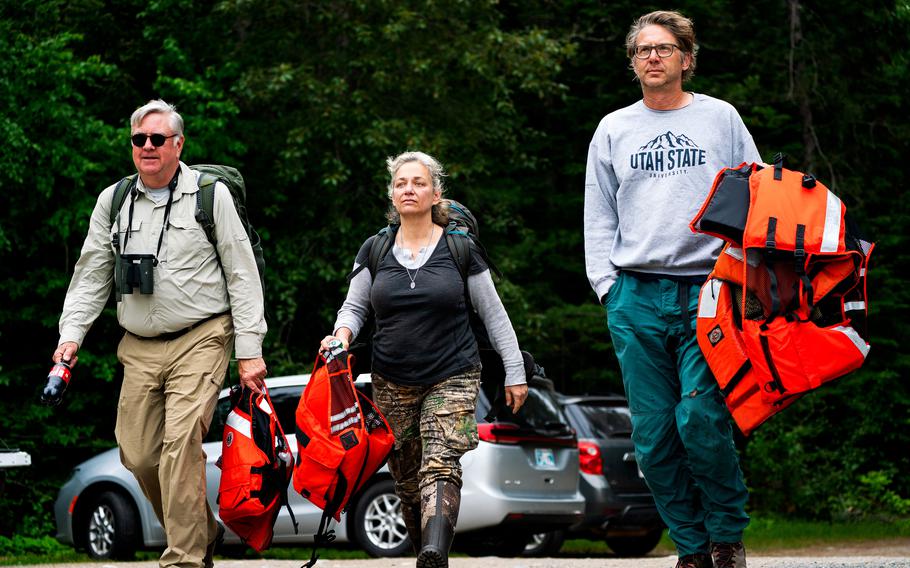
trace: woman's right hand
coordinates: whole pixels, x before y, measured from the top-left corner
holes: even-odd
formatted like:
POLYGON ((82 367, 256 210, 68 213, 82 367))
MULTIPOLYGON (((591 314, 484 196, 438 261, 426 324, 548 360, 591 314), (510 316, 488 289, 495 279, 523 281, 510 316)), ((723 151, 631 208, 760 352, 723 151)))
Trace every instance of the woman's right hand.
POLYGON ((332 343, 336 341, 340 341, 344 349, 347 350, 349 346, 348 342, 345 338, 332 335, 327 335, 321 340, 320 345, 320 352, 329 351, 332 347, 332 343))

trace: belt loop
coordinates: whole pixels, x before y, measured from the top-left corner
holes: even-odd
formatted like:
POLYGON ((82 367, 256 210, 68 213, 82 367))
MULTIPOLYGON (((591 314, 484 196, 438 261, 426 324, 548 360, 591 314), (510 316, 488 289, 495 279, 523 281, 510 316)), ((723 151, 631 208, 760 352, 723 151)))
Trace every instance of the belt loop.
POLYGON ((683 327, 685 331, 685 335, 687 339, 691 338, 693 332, 688 310, 689 294, 689 283, 681 281, 676 284, 678 284, 678 296, 683 322, 683 327))

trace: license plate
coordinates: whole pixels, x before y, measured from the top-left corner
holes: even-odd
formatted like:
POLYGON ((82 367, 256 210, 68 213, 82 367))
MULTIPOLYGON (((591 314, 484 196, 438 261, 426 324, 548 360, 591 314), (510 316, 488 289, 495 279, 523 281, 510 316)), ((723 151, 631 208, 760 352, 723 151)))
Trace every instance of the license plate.
POLYGON ((546 468, 555 468, 556 466, 554 453, 552 449, 546 448, 537 448, 535 451, 535 459, 537 467, 546 468))

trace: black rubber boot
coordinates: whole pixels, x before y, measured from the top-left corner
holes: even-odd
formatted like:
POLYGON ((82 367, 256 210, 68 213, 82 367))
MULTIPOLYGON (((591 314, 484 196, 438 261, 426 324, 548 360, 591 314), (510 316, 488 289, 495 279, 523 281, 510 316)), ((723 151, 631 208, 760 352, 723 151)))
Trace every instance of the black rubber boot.
POLYGON ((417 558, 416 568, 448 568, 448 555, 452 542, 460 504, 460 488, 454 484, 443 481, 438 481, 434 484, 426 487, 421 491, 421 497, 423 508, 422 546, 417 558))
POLYGON ((419 504, 407 504, 402 501, 401 510, 402 518, 406 527, 409 538, 414 552, 418 554, 422 545, 421 530, 421 516, 419 504))

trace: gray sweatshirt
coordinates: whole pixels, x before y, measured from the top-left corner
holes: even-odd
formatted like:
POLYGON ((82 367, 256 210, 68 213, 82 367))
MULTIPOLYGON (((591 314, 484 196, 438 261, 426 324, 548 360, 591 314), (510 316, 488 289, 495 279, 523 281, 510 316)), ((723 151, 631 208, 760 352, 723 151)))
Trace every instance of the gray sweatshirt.
POLYGON ((722 244, 721 239, 692 232, 688 226, 707 196, 716 174, 724 167, 734 167, 744 162, 760 162, 761 158, 752 138, 734 107, 723 101, 701 94, 694 94, 694 100, 684 108, 668 111, 651 110, 642 101, 608 114, 600 123, 589 146, 585 181, 584 236, 586 268, 589 282, 602 302, 621 269, 683 277, 705 275, 711 271, 722 244))

